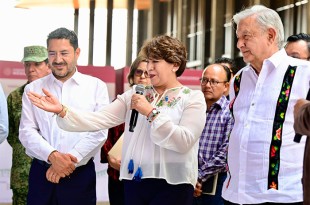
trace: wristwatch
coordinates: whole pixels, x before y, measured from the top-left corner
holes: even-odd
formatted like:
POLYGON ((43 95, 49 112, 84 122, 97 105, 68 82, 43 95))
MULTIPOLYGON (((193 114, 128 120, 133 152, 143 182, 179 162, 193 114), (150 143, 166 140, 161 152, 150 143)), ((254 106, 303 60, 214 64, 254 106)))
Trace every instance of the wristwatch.
POLYGON ((155 117, 161 112, 159 111, 155 108, 153 108, 151 112, 147 115, 147 118, 148 122, 152 122, 155 117))

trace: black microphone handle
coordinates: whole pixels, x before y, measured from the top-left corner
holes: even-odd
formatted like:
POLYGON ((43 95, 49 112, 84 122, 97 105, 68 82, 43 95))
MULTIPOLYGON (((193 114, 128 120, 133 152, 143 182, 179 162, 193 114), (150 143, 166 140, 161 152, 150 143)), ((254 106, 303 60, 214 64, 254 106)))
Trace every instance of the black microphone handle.
MULTIPOLYGON (((139 114, 137 110, 133 109, 131 113, 131 116, 129 126, 129 130, 130 132, 134 132, 134 127, 135 129, 137 121, 138 117, 138 113, 139 114)), ((136 87, 136 94, 138 94, 143 95, 144 91, 144 85, 138 84, 136 87)))
MULTIPOLYGON (((134 127, 135 129, 137 121, 138 117, 138 113, 139 114, 137 110, 133 109, 131 115, 129 126, 129 130, 130 132, 134 132, 134 127)), ((140 92, 136 92, 136 94, 138 94, 142 95, 144 94, 140 92)))
MULTIPOLYGON (((302 136, 301 134, 297 133, 296 133, 294 138, 294 142, 299 143, 300 143, 302 136)), ((306 100, 310 100, 310 90, 309 88, 307 95, 306 100)))
POLYGON ((138 112, 134 109, 133 108, 131 115, 129 126, 129 130, 130 132, 134 132, 134 129, 136 125, 138 116, 138 112))

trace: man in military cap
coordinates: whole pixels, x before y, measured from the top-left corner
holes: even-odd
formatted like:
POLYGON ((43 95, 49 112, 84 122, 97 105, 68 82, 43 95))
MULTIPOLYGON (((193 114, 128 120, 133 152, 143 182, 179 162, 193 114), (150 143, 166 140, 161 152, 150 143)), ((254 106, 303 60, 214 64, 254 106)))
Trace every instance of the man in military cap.
POLYGON ((27 199, 28 187, 28 181, 29 171, 32 159, 25 153, 25 149, 19 140, 19 128, 22 106, 22 96, 25 87, 28 83, 45 76, 52 72, 51 71, 48 65, 48 56, 47 49, 42 46, 28 46, 24 48, 24 56, 22 60, 24 64, 25 72, 27 79, 27 83, 18 88, 11 93, 10 94, 7 99, 8 104, 9 122, 9 134, 7 138, 8 143, 11 145, 13 152, 11 173, 10 186, 13 192, 13 205, 26 204, 27 199))

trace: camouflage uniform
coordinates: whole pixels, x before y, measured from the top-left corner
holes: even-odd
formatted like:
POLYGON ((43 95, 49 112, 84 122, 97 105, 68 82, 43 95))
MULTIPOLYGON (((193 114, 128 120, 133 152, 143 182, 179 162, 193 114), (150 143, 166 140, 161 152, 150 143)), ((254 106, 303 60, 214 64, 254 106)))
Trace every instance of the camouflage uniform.
POLYGON ((21 143, 19 139, 19 125, 21 116, 22 104, 22 97, 26 84, 13 91, 8 97, 7 100, 8 104, 9 126, 9 134, 7 138, 8 143, 11 145, 13 152, 12 166, 11 170, 10 187, 13 192, 13 205, 25 205, 27 201, 28 185, 28 177, 32 159, 25 153, 25 149, 21 143))

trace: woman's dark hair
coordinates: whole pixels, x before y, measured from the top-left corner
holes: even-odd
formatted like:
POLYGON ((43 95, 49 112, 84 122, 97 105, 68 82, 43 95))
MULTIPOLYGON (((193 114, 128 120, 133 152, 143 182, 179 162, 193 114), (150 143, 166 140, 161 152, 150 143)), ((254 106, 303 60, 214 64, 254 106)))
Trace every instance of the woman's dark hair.
POLYGON ((131 65, 130 70, 127 77, 128 82, 130 87, 132 87, 134 84, 134 77, 135 71, 136 71, 138 67, 141 62, 147 62, 147 58, 141 55, 139 55, 133 62, 131 65))
POLYGON ((149 59, 154 59, 158 60, 162 59, 169 63, 175 64, 180 67, 179 68, 176 72, 177 77, 181 76, 184 71, 186 67, 187 57, 187 52, 185 47, 182 42, 175 38, 165 35, 162 35, 155 37, 150 40, 145 42, 142 47, 140 53, 140 54, 146 56, 148 60, 149 59))

